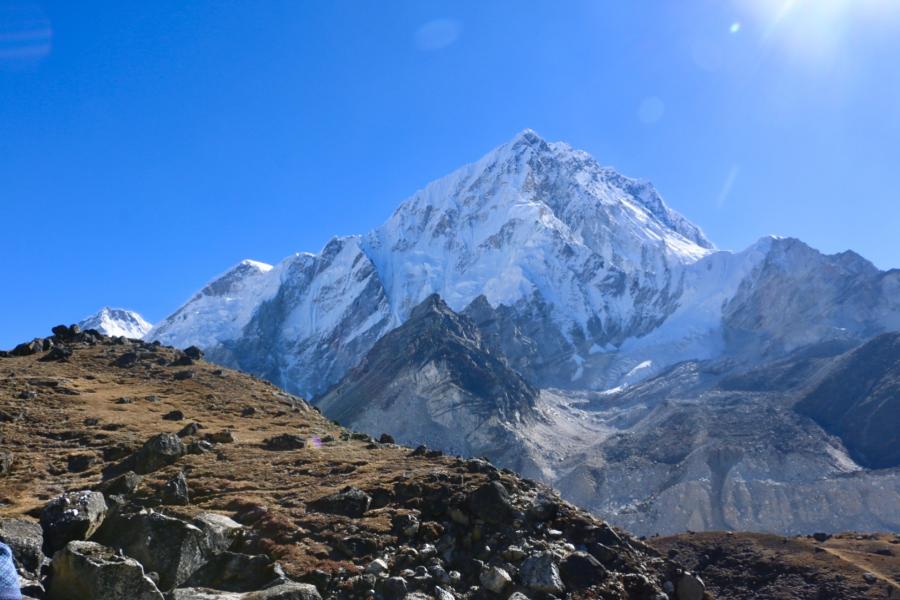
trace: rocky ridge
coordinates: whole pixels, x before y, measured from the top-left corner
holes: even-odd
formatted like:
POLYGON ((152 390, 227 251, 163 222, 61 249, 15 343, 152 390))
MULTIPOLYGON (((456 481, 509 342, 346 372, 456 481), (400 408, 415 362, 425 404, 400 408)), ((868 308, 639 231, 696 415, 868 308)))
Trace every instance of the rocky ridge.
POLYGON ((575 597, 698 600, 705 594, 700 580, 639 541, 559 499, 552 490, 478 459, 456 458, 424 447, 411 449, 338 427, 303 401, 265 382, 206 363, 197 348, 179 349, 62 326, 51 337, 34 340, 0 356, 0 418, 4 424, 0 449, 8 459, 0 480, 0 538, 13 547, 27 597, 55 600, 161 598, 188 600, 367 598, 382 600, 575 597))

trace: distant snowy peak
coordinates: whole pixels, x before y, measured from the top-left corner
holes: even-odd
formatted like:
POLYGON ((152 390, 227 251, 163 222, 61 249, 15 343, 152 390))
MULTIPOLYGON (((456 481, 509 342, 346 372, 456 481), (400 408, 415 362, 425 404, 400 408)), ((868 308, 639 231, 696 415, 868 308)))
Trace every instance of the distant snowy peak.
POLYGON ((595 331, 616 329, 609 337, 641 333, 630 322, 636 303, 664 305, 676 291, 679 270, 713 252, 713 246, 699 228, 668 207, 649 183, 632 180, 598 164, 591 156, 562 143, 548 143, 528 129, 481 159, 433 182, 401 204, 388 221, 363 239, 363 248, 376 265, 390 295, 392 307, 402 321, 410 309, 432 293, 438 293, 455 310, 459 311, 482 294, 492 306, 511 305, 538 295, 557 309, 556 317, 567 332, 570 322, 583 329, 593 319, 595 331))
POLYGON ((501 319, 493 338, 508 352, 500 332, 513 332, 520 362, 537 365, 534 374, 554 374, 553 384, 594 381, 604 364, 582 365, 592 348, 616 349, 627 339, 649 334, 677 308, 687 270, 716 250, 700 229, 666 205, 651 184, 628 178, 564 143, 549 143, 529 129, 479 159, 426 186, 401 204, 383 225, 363 236, 332 239, 319 254, 292 254, 274 267, 246 260, 211 282, 151 332, 148 338, 176 346, 199 345, 221 362, 265 376, 290 389, 313 395, 324 391, 355 365, 381 336, 406 321, 412 309, 432 294, 438 294, 454 312, 461 312, 481 297, 480 317, 501 319))
POLYGON ((252 316, 259 304, 277 291, 280 280, 278 271, 271 265, 249 259, 244 260, 211 281, 178 310, 156 326, 148 333, 147 338, 178 347, 193 345, 209 347, 223 340, 236 338, 252 316))
POLYGON ((141 339, 149 332, 152 326, 136 312, 123 309, 105 307, 93 315, 79 322, 79 326, 83 329, 94 329, 108 336, 123 337, 134 339, 141 339))

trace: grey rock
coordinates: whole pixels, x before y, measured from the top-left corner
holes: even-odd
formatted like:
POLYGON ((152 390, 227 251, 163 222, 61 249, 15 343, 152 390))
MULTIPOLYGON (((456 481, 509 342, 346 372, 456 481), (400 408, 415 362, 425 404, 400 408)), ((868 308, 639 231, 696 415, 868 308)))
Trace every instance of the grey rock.
POLYGON ((173 590, 169 595, 168 600, 322 600, 314 585, 309 584, 289 582, 259 591, 239 593, 200 588, 184 588, 173 590))
POLYGON ((379 558, 370 562, 367 566, 365 572, 369 574, 372 574, 377 576, 387 574, 389 569, 388 565, 383 559, 379 558))
POLYGON ((689 573, 684 573, 678 580, 676 584, 676 592, 678 600, 702 600, 705 592, 705 586, 702 580, 696 575, 689 573))
POLYGON ((95 540, 121 550, 127 555, 137 560, 147 569, 159 574, 159 587, 165 592, 185 582, 188 578, 208 561, 211 555, 206 534, 195 525, 155 512, 142 511, 138 513, 129 514, 113 513, 95 536, 95 540))
POLYGON ((83 540, 91 536, 102 524, 107 513, 108 508, 102 493, 89 491, 79 491, 65 494, 51 500, 43 509, 40 516, 40 523, 43 530, 45 552, 52 553, 62 548, 69 542, 75 540, 83 540))
POLYGON ((128 471, 122 474, 106 481, 97 486, 97 490, 103 493, 107 496, 114 495, 121 495, 128 496, 132 494, 137 490, 141 483, 143 478, 139 475, 132 471, 128 471))
POLYGON ((439 586, 434 586, 434 592, 435 600, 455 600, 453 593, 439 586))
POLYGON ((562 594, 565 590, 556 561, 555 557, 548 553, 544 553, 530 556, 521 564, 519 575, 519 579, 523 586, 535 591, 551 594, 562 594))
POLYGON ((482 586, 489 591, 500 595, 512 581, 510 575, 503 569, 499 567, 493 566, 484 570, 480 575, 479 580, 482 586))
POLYGON ((207 587, 219 590, 240 592, 257 590, 287 582, 283 571, 279 565, 268 557, 263 555, 251 555, 226 551, 210 558, 208 562, 193 573, 183 585, 187 587, 207 587))
POLYGON ((129 467, 138 474, 150 473, 175 462, 186 453, 186 448, 177 435, 172 433, 161 433, 149 439, 129 460, 129 467))
POLYGON ((307 439, 295 434, 286 433, 268 438, 263 442, 264 448, 274 451, 286 451, 304 449, 307 443, 307 439))
POLYGON ((468 504, 471 511, 486 522, 496 524, 504 524, 511 520, 514 509, 507 490, 502 484, 496 481, 492 481, 481 486, 472 492, 468 498, 468 504))
POLYGON ((176 505, 188 505, 190 501, 189 487, 184 473, 181 471, 165 483, 161 491, 160 497, 163 504, 176 505))
POLYGON ((244 527, 232 519, 224 515, 208 512, 197 515, 193 520, 193 524, 203 532, 205 540, 204 548, 210 554, 217 554, 230 549, 240 537, 244 531, 244 527))
POLYGON ((371 503, 371 497, 361 490, 351 487, 347 487, 338 492, 320 498, 309 503, 308 507, 315 511, 357 518, 362 517, 369 508, 371 503))
POLYGON ((52 574, 49 580, 47 592, 48 600, 163 600, 163 595, 152 581, 144 572, 142 565, 133 559, 116 555, 114 550, 96 543, 83 541, 72 541, 54 555, 52 563, 52 574))
POLYGON ((602 582, 607 576, 607 571, 601 563, 593 556, 585 552, 574 552, 565 558, 559 566, 561 578, 566 588, 570 590, 588 587, 602 582))
POLYGON ((408 590, 407 581, 402 577, 391 577, 382 581, 381 586, 382 593, 386 600, 399 600, 405 597, 408 590))
POLYGON ((43 548, 43 533, 40 525, 29 521, 14 519, 0 518, 0 541, 10 547, 21 574, 30 577, 37 577, 40 573, 40 569, 44 559, 43 548))

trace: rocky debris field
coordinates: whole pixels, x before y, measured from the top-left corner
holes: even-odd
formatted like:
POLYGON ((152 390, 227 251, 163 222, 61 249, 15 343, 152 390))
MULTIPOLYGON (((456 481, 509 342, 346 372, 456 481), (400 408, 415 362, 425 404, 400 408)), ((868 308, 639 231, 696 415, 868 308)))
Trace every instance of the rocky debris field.
POLYGON ((559 499, 553 491, 479 459, 452 457, 424 447, 411 449, 340 428, 302 400, 255 378, 207 364, 197 348, 182 350, 60 326, 49 336, 0 354, 0 539, 13 548, 26 597, 56 600, 237 600, 342 598, 364 600, 609 598, 643 600, 699 600, 712 597, 699 578, 662 553, 559 499))
POLYGON ((697 573, 716 597, 738 600, 827 599, 862 598, 873 600, 900 598, 900 535, 849 533, 833 535, 819 533, 794 538, 767 534, 704 532, 686 534, 649 540, 664 555, 683 564, 697 573))

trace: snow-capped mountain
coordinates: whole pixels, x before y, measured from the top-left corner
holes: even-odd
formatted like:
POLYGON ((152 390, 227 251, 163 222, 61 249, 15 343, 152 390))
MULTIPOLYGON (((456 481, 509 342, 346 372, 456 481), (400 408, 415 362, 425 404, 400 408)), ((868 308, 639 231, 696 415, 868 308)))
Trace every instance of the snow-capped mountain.
POLYGON ((627 339, 648 334, 676 310, 686 268, 714 251, 701 230, 667 207, 650 184, 626 178, 563 143, 547 143, 529 129, 479 160, 433 183, 403 203, 385 224, 363 237, 334 238, 319 255, 297 254, 270 269, 249 269, 247 261, 210 284, 150 333, 150 338, 178 346, 201 345, 217 360, 263 375, 293 391, 314 395, 324 391, 360 360, 380 336, 404 322, 413 306, 437 292, 453 310, 461 311, 477 299, 507 311, 506 318, 524 326, 536 348, 535 369, 543 384, 589 386, 605 380, 602 364, 587 372, 584 357, 600 349, 615 349, 627 339))
POLYGON ((96 313, 82 320, 77 324, 83 329, 94 329, 108 336, 118 336, 141 340, 153 326, 141 317, 137 312, 116 308, 105 307, 96 313))
MULTIPOLYGON (((545 141, 527 130, 478 161, 432 183, 404 202, 384 224, 365 235, 332 239, 319 254, 298 253, 273 266, 246 260, 214 280, 147 335, 174 346, 201 345, 210 360, 259 375, 290 391, 318 399, 324 413, 377 435, 383 430, 408 443, 427 442, 452 451, 484 453, 526 475, 553 483, 569 498, 641 533, 728 527, 784 531, 900 525, 896 499, 900 486, 897 467, 873 472, 854 461, 860 437, 843 429, 861 419, 817 420, 792 408, 832 364, 831 360, 879 334, 900 329, 900 271, 883 272, 852 252, 828 256, 794 239, 765 237, 742 252, 717 251, 697 227, 667 207, 650 184, 627 178, 565 144, 545 141)), ((871 394, 867 391, 855 402, 865 406, 871 394)), ((875 441, 892 448, 895 438, 875 441)))

